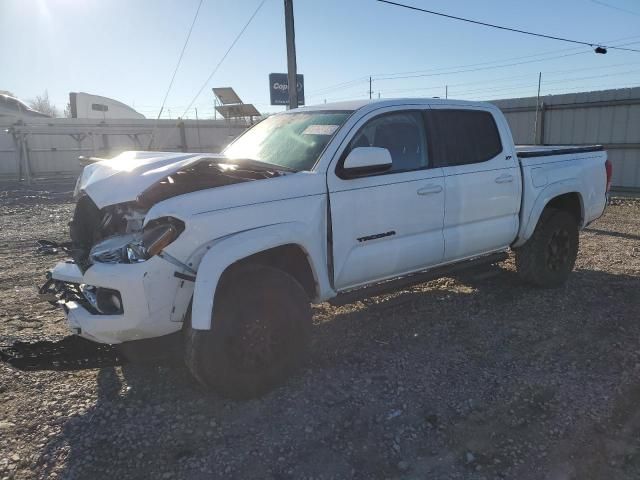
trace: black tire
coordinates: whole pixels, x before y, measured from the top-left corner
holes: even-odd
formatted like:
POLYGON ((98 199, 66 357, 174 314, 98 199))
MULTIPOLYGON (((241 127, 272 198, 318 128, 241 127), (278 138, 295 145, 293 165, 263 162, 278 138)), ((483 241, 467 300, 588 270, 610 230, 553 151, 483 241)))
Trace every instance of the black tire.
POLYGON ((543 288, 555 288, 565 283, 575 264, 579 246, 579 231, 577 222, 574 216, 565 211, 547 207, 543 212, 532 236, 523 246, 515 250, 516 267, 519 275, 524 281, 543 288))
POLYGON ((244 399, 259 396, 284 382, 303 362, 308 350, 312 318, 309 300, 304 288, 290 275, 280 270, 261 265, 249 265, 234 268, 222 278, 216 297, 210 330, 197 330, 187 327, 185 334, 185 362, 195 378, 206 387, 214 389, 225 396, 237 399, 244 399))

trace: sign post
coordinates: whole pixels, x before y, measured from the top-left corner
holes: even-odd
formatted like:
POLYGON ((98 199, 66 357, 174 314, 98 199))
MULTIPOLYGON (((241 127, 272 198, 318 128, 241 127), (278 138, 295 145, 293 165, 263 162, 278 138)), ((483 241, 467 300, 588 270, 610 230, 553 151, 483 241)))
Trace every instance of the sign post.
MULTIPOLYGON (((293 13, 293 0, 284 0, 285 16, 286 45, 287 47, 287 62, 288 84, 293 84, 297 79, 297 70, 295 44, 294 11, 293 13)), ((289 109, 297 108, 299 104, 297 89, 289 89, 289 109)))
MULTIPOLYGON (((269 76, 270 101, 271 105, 290 105, 289 87, 288 76, 286 73, 271 73, 269 76)), ((297 106, 305 105, 304 90, 304 76, 301 74, 297 74, 297 106)))

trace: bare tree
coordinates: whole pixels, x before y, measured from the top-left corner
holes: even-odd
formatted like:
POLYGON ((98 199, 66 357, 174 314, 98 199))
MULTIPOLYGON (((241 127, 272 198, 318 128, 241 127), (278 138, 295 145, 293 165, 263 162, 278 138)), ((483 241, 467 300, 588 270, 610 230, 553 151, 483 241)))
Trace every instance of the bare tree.
POLYGON ((30 107, 37 111, 48 115, 52 117, 58 117, 59 115, 58 109, 51 103, 49 97, 48 92, 46 89, 44 93, 45 94, 36 96, 35 99, 29 101, 30 107))
POLYGON ((63 116, 66 118, 72 118, 71 105, 71 104, 69 101, 64 108, 63 116))

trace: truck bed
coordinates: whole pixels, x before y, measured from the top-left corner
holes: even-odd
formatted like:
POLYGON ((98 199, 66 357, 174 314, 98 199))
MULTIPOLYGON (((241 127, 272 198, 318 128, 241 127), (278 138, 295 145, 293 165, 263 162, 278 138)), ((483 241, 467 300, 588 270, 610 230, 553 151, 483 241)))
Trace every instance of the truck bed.
POLYGON ((549 156, 553 155, 568 154, 602 151, 604 147, 601 145, 581 145, 577 146, 565 145, 547 145, 543 146, 539 145, 516 145, 516 150, 518 158, 525 158, 549 156))

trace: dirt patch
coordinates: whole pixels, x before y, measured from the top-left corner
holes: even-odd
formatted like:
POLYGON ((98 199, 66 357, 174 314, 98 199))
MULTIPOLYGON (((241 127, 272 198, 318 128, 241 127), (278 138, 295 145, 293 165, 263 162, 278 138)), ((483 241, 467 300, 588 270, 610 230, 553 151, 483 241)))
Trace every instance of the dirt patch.
MULTIPOLYGON (((440 279, 389 295, 342 307, 316 306, 311 363, 287 384, 257 401, 235 402, 201 391, 182 367, 127 365, 75 371, 22 372, 0 362, 0 478, 273 478, 403 478, 634 479, 640 476, 640 201, 615 201, 604 216, 583 232, 577 266, 566 287, 551 291, 532 289, 518 282, 511 260, 485 275, 440 279)), ((35 241, 44 238, 65 242, 72 209, 68 185, 54 188, 8 189, 0 198, 0 345, 19 341, 58 341, 68 334, 61 310, 37 301, 36 288, 59 256, 35 255, 35 241)))

